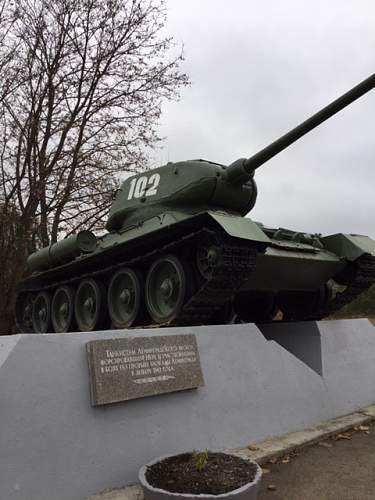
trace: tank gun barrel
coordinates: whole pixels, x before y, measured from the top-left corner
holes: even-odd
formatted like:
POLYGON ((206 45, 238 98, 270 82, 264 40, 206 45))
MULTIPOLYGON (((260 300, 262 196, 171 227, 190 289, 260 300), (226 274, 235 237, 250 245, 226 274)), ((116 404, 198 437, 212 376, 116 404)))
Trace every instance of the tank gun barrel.
POLYGON ((242 160, 238 160, 228 167, 227 176, 228 174, 228 180, 236 182, 238 181, 242 182, 246 176, 248 178, 253 174, 255 170, 309 132, 375 87, 375 73, 316 113, 296 127, 291 130, 254 155, 247 159, 242 160))

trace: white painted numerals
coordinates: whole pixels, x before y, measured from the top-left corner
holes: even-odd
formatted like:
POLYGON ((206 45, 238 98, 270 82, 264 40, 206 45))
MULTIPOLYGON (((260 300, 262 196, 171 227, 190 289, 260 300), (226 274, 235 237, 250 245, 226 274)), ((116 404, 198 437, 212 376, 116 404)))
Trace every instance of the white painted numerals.
POLYGON ((160 182, 160 174, 156 173, 149 177, 143 176, 136 178, 131 179, 128 197, 128 200, 135 198, 140 198, 144 196, 152 196, 157 194, 158 187, 160 182))

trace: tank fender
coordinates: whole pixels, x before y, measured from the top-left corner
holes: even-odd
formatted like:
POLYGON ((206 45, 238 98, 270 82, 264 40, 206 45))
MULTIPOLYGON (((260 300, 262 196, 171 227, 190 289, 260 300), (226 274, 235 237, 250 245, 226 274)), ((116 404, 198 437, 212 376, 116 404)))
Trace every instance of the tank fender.
POLYGON ((367 236, 350 234, 340 234, 340 233, 321 238, 321 240, 325 248, 341 257, 345 258, 350 261, 354 261, 355 260, 364 254, 369 254, 375 256, 375 241, 367 236))
POLYGON ((228 234, 234 237, 257 242, 262 244, 263 247, 271 244, 271 240, 269 238, 255 222, 248 218, 223 214, 209 211, 209 216, 217 222, 224 230, 228 234))

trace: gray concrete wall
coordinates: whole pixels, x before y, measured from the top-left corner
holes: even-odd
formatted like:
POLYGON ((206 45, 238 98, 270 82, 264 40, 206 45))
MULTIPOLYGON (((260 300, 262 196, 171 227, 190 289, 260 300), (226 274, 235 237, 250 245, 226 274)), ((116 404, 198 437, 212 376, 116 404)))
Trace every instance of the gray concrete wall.
POLYGON ((106 488, 120 486, 136 481, 138 467, 158 455, 200 448, 238 447, 270 436, 304 428, 325 419, 345 414, 375 401, 375 329, 366 319, 328 322, 262 326, 260 331, 255 325, 242 325, 100 332, 87 334, 27 335, 0 338, 0 500, 78 500, 106 488), (90 406, 89 384, 85 345, 88 340, 124 336, 176 334, 180 333, 196 333, 206 385, 201 389, 163 395, 96 408, 90 406))

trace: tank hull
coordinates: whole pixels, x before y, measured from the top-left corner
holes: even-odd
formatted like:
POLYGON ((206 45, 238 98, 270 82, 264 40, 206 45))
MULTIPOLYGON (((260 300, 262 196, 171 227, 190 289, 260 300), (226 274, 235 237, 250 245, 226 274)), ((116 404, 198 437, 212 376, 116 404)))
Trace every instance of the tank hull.
MULTIPOLYGON (((158 290, 169 287, 168 277, 161 282, 154 278, 155 285, 147 285, 148 276, 153 265, 162 270, 182 264, 181 271, 185 274, 184 297, 177 311, 170 317, 156 312, 152 318, 149 304, 142 304, 142 313, 124 327, 159 324, 176 325, 221 323, 246 320, 253 321, 272 320, 276 313, 281 311, 286 320, 320 318, 353 299, 353 293, 346 295, 347 279, 354 281, 356 295, 371 286, 375 279, 375 242, 365 237, 338 235, 321 238, 285 230, 268 229, 249 219, 218 211, 208 211, 194 215, 183 210, 159 214, 139 226, 111 233, 98 240, 95 250, 88 254, 82 254, 67 263, 38 271, 22 282, 19 290, 16 311, 17 325, 22 332, 31 332, 43 328, 54 329, 51 322, 44 322, 39 318, 46 313, 61 319, 59 308, 67 304, 59 304, 54 313, 54 302, 57 291, 66 298, 78 297, 83 282, 98 285, 102 295, 101 319, 92 328, 113 328, 112 302, 120 301, 116 295, 110 296, 111 284, 114 276, 126 269, 126 280, 135 272, 142 288, 141 301, 148 302, 147 294, 142 290, 154 287, 157 299, 158 290), (357 278, 355 266, 365 256, 371 263, 361 278, 357 278), (337 282, 343 299, 338 302, 328 285, 333 281, 337 282), (207 257, 214 248, 216 263, 207 268, 207 257), (302 298, 304 303, 298 315, 291 305, 302 298), (33 312, 31 319, 24 315, 28 306, 33 312), (42 304, 43 308, 35 313, 35 302, 42 304), (50 301, 51 311, 45 306, 50 301)), ((87 303, 93 293, 91 289, 83 295, 83 304, 87 303)), ((68 329, 77 329, 76 323, 72 320, 68 329)), ((81 317, 86 316, 83 306, 81 317)))

